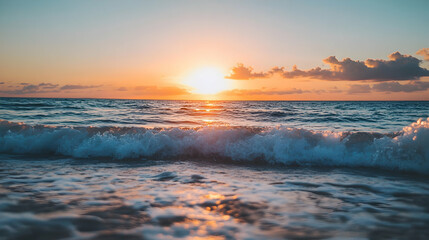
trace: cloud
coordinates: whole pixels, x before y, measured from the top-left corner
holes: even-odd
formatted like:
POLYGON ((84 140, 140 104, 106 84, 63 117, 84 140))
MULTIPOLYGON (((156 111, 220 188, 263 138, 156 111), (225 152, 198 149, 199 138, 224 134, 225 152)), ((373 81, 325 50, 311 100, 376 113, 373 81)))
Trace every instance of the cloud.
POLYGON ((58 89, 55 89, 60 85, 56 84, 45 83, 35 84, 22 83, 18 85, 22 86, 14 90, 2 91, 0 91, 2 93, 19 95, 23 94, 40 93, 54 92, 58 92, 58 89))
POLYGON ((292 66, 292 71, 288 71, 278 72, 285 78, 291 78, 304 77, 322 79, 331 79, 333 78, 333 74, 330 70, 326 70, 322 69, 319 67, 308 70, 307 71, 298 69, 296 65, 292 66))
POLYGON ((38 86, 40 85, 27 85, 23 87, 21 87, 23 88, 18 91, 27 92, 34 92, 38 91, 40 87, 38 86))
POLYGON ((218 95, 233 96, 244 96, 265 95, 284 95, 297 94, 310 93, 311 91, 294 88, 293 89, 285 90, 280 90, 272 89, 268 90, 264 89, 236 89, 223 91, 218 95))
POLYGON ((310 92, 317 94, 333 93, 341 93, 344 91, 342 90, 337 87, 334 87, 330 89, 314 89, 310 92))
POLYGON ((429 89, 429 82, 414 81, 407 84, 401 84, 398 82, 386 82, 380 83, 373 85, 372 89, 375 91, 380 92, 411 92, 424 91, 428 89, 429 89))
MULTIPOLYGON (((47 83, 32 84, 24 83, 18 83, 15 85, 9 85, 4 87, 11 87, 13 90, 0 90, 0 94, 11 95, 41 94, 42 93, 58 93, 70 91, 75 90, 82 90, 98 88, 102 87, 104 85, 63 85, 47 83)), ((138 86, 133 89, 135 90, 139 95, 150 96, 174 96, 191 94, 187 89, 176 87, 169 87, 147 86, 138 86)), ((130 91, 131 89, 124 87, 120 87, 115 90, 118 91, 130 91)))
POLYGON ((98 88, 102 86, 103 85, 65 85, 61 87, 60 90, 70 90, 83 89, 87 89, 98 88))
POLYGON ((348 94, 352 94, 360 93, 381 92, 387 92, 385 93, 394 92, 412 92, 425 91, 429 89, 429 82, 415 81, 411 81, 411 82, 404 84, 399 83, 401 82, 383 82, 374 84, 371 86, 368 84, 354 84, 349 86, 348 94))
POLYGON ((134 88, 137 91, 141 94, 145 95, 146 96, 174 96, 191 94, 189 91, 183 88, 175 87, 166 87, 148 86, 138 86, 134 88))
POLYGON ((429 76, 429 70, 420 67, 421 60, 409 55, 403 55, 398 52, 396 52, 389 55, 389 60, 373 59, 368 59, 364 61, 357 61, 347 58, 340 61, 334 56, 330 56, 322 61, 330 66, 329 70, 326 69, 316 68, 304 71, 300 70, 295 67, 292 71, 282 73, 285 78, 307 77, 311 78, 327 80, 342 80, 355 81, 366 80, 379 81, 406 80, 417 80, 424 76, 429 76))
POLYGON ((295 64, 291 71, 285 71, 285 67, 275 67, 265 73, 252 73, 252 68, 244 66, 240 64, 232 69, 232 74, 226 78, 237 79, 249 79, 259 77, 267 77, 275 74, 279 74, 284 78, 288 79, 295 78, 308 78, 335 81, 357 81, 368 80, 378 82, 389 81, 418 80, 422 77, 429 76, 429 70, 424 68, 420 67, 422 61, 410 55, 404 55, 396 52, 389 55, 389 60, 375 59, 368 59, 364 61, 353 60, 348 57, 340 61, 335 56, 331 56, 323 60, 324 63, 329 65, 330 69, 323 69, 319 67, 306 70, 300 70, 295 64))
POLYGON ((424 60, 429 61, 429 48, 423 48, 419 50, 415 53, 418 55, 420 55, 424 57, 424 60))
POLYGON ((369 93, 371 92, 371 88, 370 85, 366 84, 358 85, 360 84, 352 84, 354 85, 350 85, 349 88, 348 92, 349 94, 364 93, 369 93))
POLYGON ((4 90, 0 91, 0 93, 6 94, 9 95, 18 95, 33 94, 48 93, 52 93, 70 90, 79 89, 87 89, 101 87, 101 85, 97 86, 73 85, 65 85, 60 87, 60 84, 44 83, 34 84, 24 83, 20 83, 16 85, 9 85, 5 87, 11 88, 15 88, 12 90, 4 90))
POLYGON ((270 76, 270 73, 264 73, 262 72, 258 73, 254 73, 252 67, 247 67, 240 63, 239 64, 231 69, 231 74, 225 77, 225 78, 229 79, 238 80, 247 80, 257 78, 264 78, 270 76))
POLYGON ((127 91, 128 89, 124 87, 120 87, 115 90, 119 91, 127 91))
POLYGON ((59 85, 57 84, 45 83, 41 83, 38 85, 40 88, 47 89, 54 89, 58 87, 59 85))

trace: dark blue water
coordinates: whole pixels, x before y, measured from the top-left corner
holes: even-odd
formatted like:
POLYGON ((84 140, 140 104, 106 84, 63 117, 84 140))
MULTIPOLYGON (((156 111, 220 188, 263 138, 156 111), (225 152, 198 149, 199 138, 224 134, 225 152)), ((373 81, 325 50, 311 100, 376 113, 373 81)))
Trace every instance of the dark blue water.
POLYGON ((0 98, 0 119, 16 122, 23 122, 27 124, 40 124, 56 126, 104 126, 127 127, 192 127, 212 125, 234 126, 273 127, 281 125, 286 127, 303 128, 310 130, 356 131, 368 131, 387 132, 398 131, 420 118, 429 118, 429 102, 300 102, 278 101, 172 101, 138 100, 84 99, 46 99, 24 98, 0 98))

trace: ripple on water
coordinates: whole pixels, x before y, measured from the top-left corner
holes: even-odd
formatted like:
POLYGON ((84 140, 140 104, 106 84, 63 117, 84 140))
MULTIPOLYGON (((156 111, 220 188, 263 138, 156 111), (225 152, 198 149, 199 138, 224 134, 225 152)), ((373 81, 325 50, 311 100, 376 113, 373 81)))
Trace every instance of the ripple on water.
POLYGON ((429 187, 427 179, 379 172, 320 169, 277 169, 255 166, 251 167, 195 162, 95 163, 82 162, 78 160, 34 161, 1 160, 0 167, 0 235, 7 239, 114 239, 122 238, 133 239, 187 238, 252 239, 311 239, 334 238, 407 238, 422 239, 429 234, 429 187))

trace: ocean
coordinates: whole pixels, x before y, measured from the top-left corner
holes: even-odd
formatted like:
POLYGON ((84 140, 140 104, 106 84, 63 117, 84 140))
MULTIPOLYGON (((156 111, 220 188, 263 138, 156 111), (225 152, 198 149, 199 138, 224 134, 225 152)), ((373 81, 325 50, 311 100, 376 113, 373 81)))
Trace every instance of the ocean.
POLYGON ((178 101, 154 100, 74 99, 0 98, 0 239, 266 239, 427 239, 429 232, 429 102, 269 101, 178 101))

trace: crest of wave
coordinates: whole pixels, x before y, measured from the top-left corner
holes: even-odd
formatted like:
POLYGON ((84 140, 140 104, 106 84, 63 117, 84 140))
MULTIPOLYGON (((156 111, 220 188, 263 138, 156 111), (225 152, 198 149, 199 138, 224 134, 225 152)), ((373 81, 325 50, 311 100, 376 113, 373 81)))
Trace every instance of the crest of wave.
POLYGON ((298 129, 282 127, 266 128, 242 127, 206 127, 189 129, 179 128, 155 129, 104 127, 100 128, 92 127, 81 128, 73 127, 63 127, 33 126, 5 121, 0 121, 0 152, 8 154, 39 155, 57 155, 81 158, 144 159, 201 159, 205 161, 216 160, 221 160, 245 163, 258 161, 270 164, 302 165, 311 166, 345 166, 374 167, 393 170, 413 171, 425 174, 429 174, 429 119, 419 119, 399 132, 387 134, 364 132, 341 132, 315 131, 308 129, 298 129))

